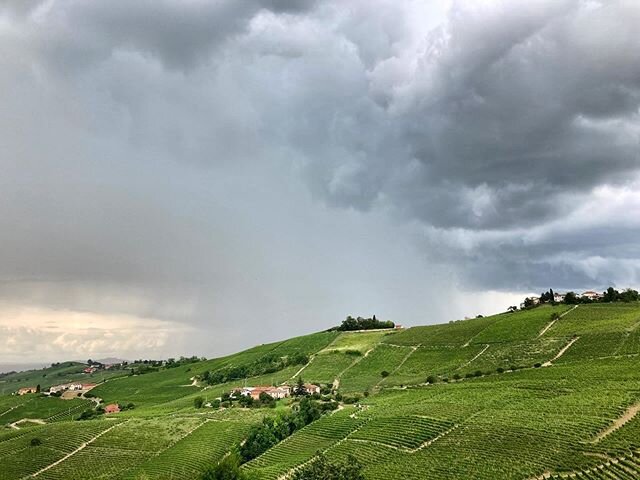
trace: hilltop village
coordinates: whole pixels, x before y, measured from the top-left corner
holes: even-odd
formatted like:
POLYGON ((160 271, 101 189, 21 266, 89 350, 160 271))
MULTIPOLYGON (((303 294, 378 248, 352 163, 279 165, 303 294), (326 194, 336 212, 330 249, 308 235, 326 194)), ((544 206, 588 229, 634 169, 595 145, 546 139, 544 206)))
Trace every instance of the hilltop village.
MULTIPOLYGON (((635 290, 628 288, 622 291, 618 291, 612 287, 608 287, 604 292, 600 293, 594 290, 590 290, 579 293, 571 291, 563 293, 555 292, 551 289, 537 297, 534 296, 525 298, 520 305, 521 309, 531 308, 543 304, 566 304, 573 305, 594 303, 631 302, 636 302, 640 300, 640 294, 635 290)), ((516 309, 516 307, 510 307, 510 311, 516 309)))

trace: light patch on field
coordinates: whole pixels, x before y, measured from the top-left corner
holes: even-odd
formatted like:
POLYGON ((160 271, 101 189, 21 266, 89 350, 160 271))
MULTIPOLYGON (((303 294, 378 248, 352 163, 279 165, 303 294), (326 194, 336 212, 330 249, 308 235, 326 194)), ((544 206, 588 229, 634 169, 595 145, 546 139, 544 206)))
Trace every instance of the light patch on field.
POLYGON ((29 359, 39 359, 45 361, 67 360, 77 358, 109 356, 126 357, 148 354, 155 357, 164 353, 169 344, 174 348, 186 338, 189 332, 185 326, 166 321, 123 314, 106 314, 6 305, 0 308, 0 361, 13 362, 29 359))
POLYGON ((336 351, 357 350, 363 353, 381 341, 384 336, 394 333, 391 329, 388 331, 362 332, 347 332, 343 333, 333 342, 323 350, 324 353, 336 351))

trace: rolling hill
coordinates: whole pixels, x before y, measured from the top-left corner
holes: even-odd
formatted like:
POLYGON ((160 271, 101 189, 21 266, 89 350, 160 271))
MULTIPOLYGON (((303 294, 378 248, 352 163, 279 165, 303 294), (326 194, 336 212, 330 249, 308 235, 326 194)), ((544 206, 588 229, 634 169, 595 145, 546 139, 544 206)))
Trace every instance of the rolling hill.
MULTIPOLYGON (((507 479, 530 480, 541 478, 640 479, 640 305, 633 303, 549 307, 397 331, 323 332, 256 347, 230 356, 188 364, 143 375, 106 377, 90 392, 105 403, 134 404, 136 408, 86 421, 75 420, 81 412, 94 406, 90 399, 65 400, 34 395, 0 395, 0 423, 7 425, 23 419, 39 420, 0 430, 0 480, 31 478, 54 479, 197 479, 201 473, 247 437, 248 431, 265 417, 289 409, 291 400, 280 400, 274 408, 196 408, 198 397, 208 402, 245 385, 295 384, 297 377, 322 386, 341 405, 244 464, 242 469, 259 479, 283 479, 321 452, 331 459, 344 459, 350 454, 362 461, 367 479, 507 479), (202 381, 206 372, 225 373, 226 379, 243 370, 257 375, 209 385, 202 381)), ((3 385, 16 389, 59 372, 13 374, 3 385)))

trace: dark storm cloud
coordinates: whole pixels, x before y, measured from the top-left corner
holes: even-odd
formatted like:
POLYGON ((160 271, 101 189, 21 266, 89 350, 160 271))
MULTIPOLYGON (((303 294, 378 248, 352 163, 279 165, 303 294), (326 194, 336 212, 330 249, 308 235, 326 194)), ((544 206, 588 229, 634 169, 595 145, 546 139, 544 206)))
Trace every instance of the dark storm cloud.
MULTIPOLYGON (((593 8, 582 2, 534 2, 519 4, 517 9, 505 2, 487 2, 477 6, 470 2, 456 2, 444 26, 428 34, 420 52, 383 60, 368 75, 378 104, 387 114, 374 131, 393 146, 364 145, 358 153, 363 159, 343 189, 324 188, 331 198, 365 209, 382 195, 409 214, 435 226, 491 229, 543 222, 568 212, 560 200, 566 193, 587 194, 593 187, 605 183, 624 183, 639 167, 638 108, 640 104, 640 41, 634 30, 640 19, 640 8, 632 2, 608 2, 605 7, 593 8), (359 198, 351 198, 348 191, 358 191, 359 198)), ((342 162, 327 175, 332 180, 341 179, 342 162)), ((363 138, 359 127, 353 127, 354 138, 363 138)), ((337 114, 348 112, 354 106, 346 104, 337 114)))
MULTIPOLYGON (((639 283, 640 189, 638 181, 640 120, 640 6, 634 1, 605 2, 570 0, 428 2, 377 0, 93 1, 3 1, 0 12, 0 302, 175 322, 218 336, 197 335, 185 342, 201 353, 323 328, 346 314, 376 313, 415 323, 445 320, 477 307, 456 289, 517 291, 639 283)), ((164 336, 174 326, 161 323, 164 336)))
POLYGON ((316 2, 312 0, 293 1, 287 0, 248 0, 196 1, 178 2, 171 0, 145 0, 137 1, 117 0, 106 2, 87 2, 75 0, 60 0, 55 2, 35 1, 11 1, 3 8, 23 17, 27 14, 38 16, 39 9, 47 13, 47 21, 44 27, 47 35, 39 38, 47 54, 67 68, 78 62, 82 64, 91 61, 105 60, 117 49, 133 50, 160 59, 168 68, 186 70, 209 60, 213 51, 230 37, 243 31, 251 19, 260 11, 264 9, 283 14, 300 14, 312 8, 316 2))

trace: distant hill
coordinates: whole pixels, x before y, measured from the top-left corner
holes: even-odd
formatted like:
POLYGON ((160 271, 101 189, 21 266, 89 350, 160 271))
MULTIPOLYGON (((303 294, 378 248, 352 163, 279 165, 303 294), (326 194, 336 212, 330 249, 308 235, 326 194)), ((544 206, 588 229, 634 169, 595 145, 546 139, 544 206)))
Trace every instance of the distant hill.
POLYGON ((45 367, 49 364, 41 363, 0 363, 0 374, 10 372, 17 372, 29 370, 40 369, 45 367))
MULTIPOLYGON (((250 441, 251 430, 265 418, 289 412, 299 401, 289 398, 278 400, 274 407, 256 402, 251 409, 228 394, 245 386, 296 385, 298 377, 321 388, 317 404, 339 408, 293 433, 286 441, 276 441, 241 466, 256 479, 283 479, 321 452, 332 462, 353 455, 362 462, 365 479, 457 479, 540 479, 545 478, 640 479, 640 304, 597 304, 576 306, 561 305, 401 330, 353 332, 322 332, 255 347, 230 356, 163 367, 142 368, 97 380, 98 386, 90 392, 104 401, 134 408, 86 421, 75 420, 84 409, 93 410, 93 403, 81 398, 68 401, 31 395, 0 397, 0 422, 7 424, 26 418, 43 420, 45 424, 0 431, 0 471, 4 480, 24 478, 50 465, 42 479, 198 479, 204 469, 244 442, 250 441), (43 444, 30 447, 29 443, 34 436, 43 444)), ((37 379, 40 370, 21 380, 11 379, 12 390, 37 379)), ((47 378, 61 373, 71 366, 46 370, 47 378)))

